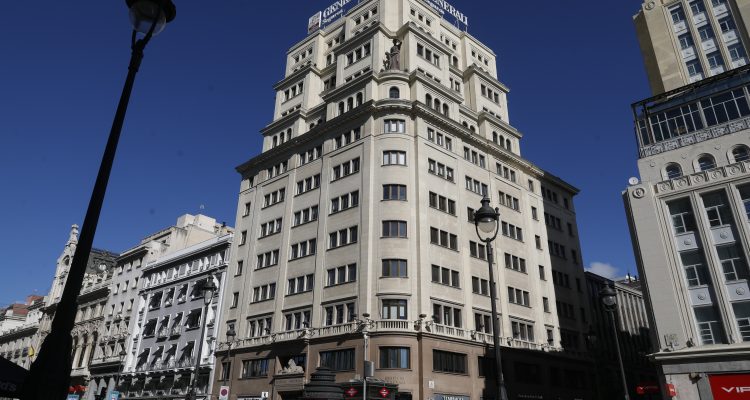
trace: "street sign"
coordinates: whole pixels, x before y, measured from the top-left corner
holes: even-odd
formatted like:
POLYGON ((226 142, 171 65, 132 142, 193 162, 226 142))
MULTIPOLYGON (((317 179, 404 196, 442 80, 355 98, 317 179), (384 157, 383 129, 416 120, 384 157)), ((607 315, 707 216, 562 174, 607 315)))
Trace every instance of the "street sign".
POLYGON ((111 391, 108 396, 107 399, 108 400, 119 400, 120 396, 120 392, 118 391, 111 391))
POLYGON ((353 397, 359 392, 353 387, 351 387, 345 391, 345 394, 349 397, 353 397))
POLYGON ((219 400, 228 400, 229 396, 229 387, 227 386, 221 386, 219 390, 219 400))
POLYGON ((389 397, 387 396, 391 393, 390 392, 387 388, 383 387, 378 393, 384 398, 389 397))
POLYGON ((67 396, 67 400, 79 400, 80 398, 80 396, 75 394, 70 394, 67 396))

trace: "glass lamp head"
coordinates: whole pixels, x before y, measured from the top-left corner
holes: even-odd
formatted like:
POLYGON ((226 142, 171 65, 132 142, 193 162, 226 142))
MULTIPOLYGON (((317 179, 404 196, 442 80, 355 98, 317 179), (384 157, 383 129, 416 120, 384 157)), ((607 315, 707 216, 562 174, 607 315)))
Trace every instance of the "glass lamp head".
POLYGON ((498 212, 489 205, 490 200, 486 195, 481 201, 482 207, 474 212, 474 219, 477 230, 490 237, 497 230, 497 223, 499 216, 498 212))
POLYGON ((129 17, 134 30, 144 34, 148 33, 151 28, 155 24, 152 35, 157 35, 163 30, 167 23, 173 20, 176 14, 176 9, 171 0, 125 0, 129 10, 129 17))
POLYGON ((599 291, 599 296, 605 308, 609 310, 613 310, 617 304, 617 294, 615 290, 609 286, 605 286, 604 288, 599 291))
POLYGON ((227 340, 229 341, 233 341, 236 336, 236 331, 235 333, 234 327, 230 326, 227 331, 226 334, 227 340))
POLYGON ((209 277, 204 285, 201 290, 203 291, 204 298, 204 302, 207 306, 212 301, 216 288, 212 278, 209 277))

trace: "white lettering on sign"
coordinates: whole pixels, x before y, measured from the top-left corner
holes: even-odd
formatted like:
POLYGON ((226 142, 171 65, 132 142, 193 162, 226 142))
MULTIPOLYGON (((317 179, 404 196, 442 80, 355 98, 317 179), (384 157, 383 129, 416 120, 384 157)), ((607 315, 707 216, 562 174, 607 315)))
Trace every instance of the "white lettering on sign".
POLYGON ((459 22, 467 26, 468 26, 468 18, 461 12, 453 7, 448 1, 444 0, 425 0, 428 4, 442 15, 445 16, 446 13, 452 16, 459 22))
MULTIPOLYGON (((315 14, 308 20, 308 33, 312 33, 318 29, 324 28, 334 22, 341 17, 345 15, 349 8, 353 7, 353 0, 338 0, 322 11, 315 14)), ((424 0, 429 6, 437 11, 444 19, 448 15, 452 16, 458 23, 468 26, 468 17, 458 10, 445 0, 424 0)))
POLYGON ((750 392, 750 386, 745 386, 747 387, 722 387, 721 389, 728 393, 743 393, 750 392))

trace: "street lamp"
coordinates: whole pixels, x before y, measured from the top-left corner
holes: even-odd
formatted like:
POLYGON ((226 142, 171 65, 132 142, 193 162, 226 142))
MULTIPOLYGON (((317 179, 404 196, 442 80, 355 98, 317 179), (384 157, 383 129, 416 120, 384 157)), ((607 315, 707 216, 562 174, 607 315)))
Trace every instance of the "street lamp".
MULTIPOLYGON (((363 313, 362 316, 365 319, 356 319, 362 329, 364 344, 364 355, 363 378, 363 400, 367 400, 367 385, 368 371, 370 370, 369 365, 368 357, 369 329, 372 322, 369 313, 363 313)), ((352 316, 356 318, 356 315, 352 316)))
POLYGON ((113 390, 118 391, 119 381, 123 372, 124 366, 124 360, 127 354, 127 353, 124 347, 126 345, 124 344, 123 343, 123 347, 119 353, 120 363, 120 365, 118 373, 116 377, 114 386, 113 390))
POLYGON ((611 286, 606 286, 600 290, 599 295, 601 301, 611 321, 613 331, 616 350, 617 354, 624 394, 624 400, 630 400, 629 396, 627 383, 625 375, 619 342, 619 336, 615 316, 617 305, 617 293, 611 286))
POLYGON ((234 340, 236 336, 236 333, 234 329, 234 324, 229 324, 226 334, 228 350, 227 356, 228 360, 227 366, 229 367, 229 371, 224 373, 224 384, 227 385, 227 381, 229 378, 229 388, 231 394, 231 381, 230 376, 232 367, 231 350, 234 340))
POLYGON ((213 281, 213 277, 209 276, 200 290, 202 291, 203 295, 204 304, 203 321, 200 335, 198 341, 197 355, 190 388, 189 392, 186 399, 193 400, 197 398, 196 388, 200 370, 200 363, 202 354, 202 350, 205 332, 208 319, 208 313, 209 307, 212 301, 217 288, 213 281))
POLYGON ((499 332, 497 306, 497 297, 496 284, 494 279, 492 242, 495 240, 499 229, 499 211, 490 207, 490 199, 485 195, 481 201, 482 205, 480 209, 475 211, 474 216, 475 229, 480 240, 485 243, 487 255, 489 274, 492 319, 493 341, 495 354, 497 393, 500 400, 508 400, 502 369, 499 332))
POLYGON ((77 309, 77 297, 80 291, 97 226, 121 131, 134 81, 142 60, 145 47, 152 37, 160 32, 166 24, 175 18, 176 10, 171 0, 126 0, 133 26, 131 45, 132 52, 127 75, 97 176, 79 238, 62 295, 57 307, 50 331, 41 346, 37 359, 31 366, 21 393, 21 400, 61 400, 66 398, 70 380, 72 340, 71 334, 77 309))

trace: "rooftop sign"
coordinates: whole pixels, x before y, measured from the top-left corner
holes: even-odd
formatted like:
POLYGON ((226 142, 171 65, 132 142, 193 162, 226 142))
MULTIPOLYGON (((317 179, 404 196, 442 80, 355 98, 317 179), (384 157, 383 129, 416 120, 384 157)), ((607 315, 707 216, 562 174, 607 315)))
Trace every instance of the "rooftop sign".
MULTIPOLYGON (((338 0, 323 10, 318 12, 311 16, 308 22, 308 34, 326 27, 345 15, 353 7, 359 4, 361 0, 338 0)), ((439 13, 445 19, 449 21, 454 18, 459 27, 463 26, 465 29, 468 25, 468 18, 460 11, 455 8, 446 0, 422 0, 428 5, 439 13)))

